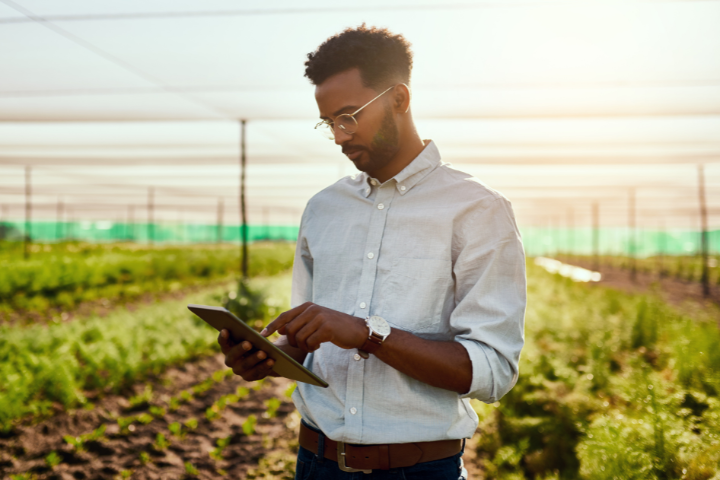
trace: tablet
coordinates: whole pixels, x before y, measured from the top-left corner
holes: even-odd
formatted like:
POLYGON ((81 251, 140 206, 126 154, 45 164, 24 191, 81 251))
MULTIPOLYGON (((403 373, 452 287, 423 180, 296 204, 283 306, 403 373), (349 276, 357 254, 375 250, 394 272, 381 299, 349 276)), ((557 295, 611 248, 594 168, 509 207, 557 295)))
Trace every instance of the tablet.
POLYGON ((230 332, 230 336, 235 343, 246 341, 250 342, 256 349, 264 351, 267 355, 275 361, 273 371, 283 377, 325 388, 329 385, 323 380, 277 347, 271 342, 256 331, 225 308, 201 305, 189 304, 188 309, 197 315, 207 323, 219 331, 226 329, 230 332))

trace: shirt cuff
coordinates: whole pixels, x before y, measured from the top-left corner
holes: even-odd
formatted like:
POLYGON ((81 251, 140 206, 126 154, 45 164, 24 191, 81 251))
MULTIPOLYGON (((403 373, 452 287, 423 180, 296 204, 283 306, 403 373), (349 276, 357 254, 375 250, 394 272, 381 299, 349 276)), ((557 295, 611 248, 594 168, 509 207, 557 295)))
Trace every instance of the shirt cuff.
MULTIPOLYGON (((500 396, 496 387, 495 373, 488 356, 488 349, 493 350, 477 341, 461 338, 454 339, 465 348, 471 361, 472 369, 472 378, 470 390, 463 394, 458 394, 461 399, 467 398, 480 400, 485 403, 495 403, 505 392, 501 392, 500 396)), ((517 376, 513 374, 513 380, 507 391, 514 385, 517 376)), ((493 351, 491 355, 497 359, 497 354, 493 351)))

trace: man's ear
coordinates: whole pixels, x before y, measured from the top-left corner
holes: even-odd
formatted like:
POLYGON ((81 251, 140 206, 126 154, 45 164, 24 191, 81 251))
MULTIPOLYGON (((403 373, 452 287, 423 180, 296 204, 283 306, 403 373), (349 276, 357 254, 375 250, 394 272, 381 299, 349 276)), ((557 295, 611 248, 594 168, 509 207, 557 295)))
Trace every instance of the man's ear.
POLYGON ((395 88, 393 92, 393 107, 397 112, 406 113, 409 111, 410 106, 411 94, 410 90, 408 86, 400 82, 395 88))

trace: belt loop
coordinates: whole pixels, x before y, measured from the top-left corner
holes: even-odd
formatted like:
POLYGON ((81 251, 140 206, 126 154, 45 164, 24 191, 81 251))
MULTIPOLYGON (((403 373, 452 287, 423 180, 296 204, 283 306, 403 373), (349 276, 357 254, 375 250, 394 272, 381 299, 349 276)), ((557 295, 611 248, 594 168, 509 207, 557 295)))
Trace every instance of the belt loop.
POLYGON ((462 457, 463 453, 464 455, 464 451, 466 443, 466 439, 464 437, 463 440, 462 446, 461 451, 460 453, 462 457))
POLYGON ((318 451, 316 455, 317 461, 319 463, 323 463, 325 458, 324 454, 325 446, 325 436, 324 434, 321 430, 318 434, 318 451))

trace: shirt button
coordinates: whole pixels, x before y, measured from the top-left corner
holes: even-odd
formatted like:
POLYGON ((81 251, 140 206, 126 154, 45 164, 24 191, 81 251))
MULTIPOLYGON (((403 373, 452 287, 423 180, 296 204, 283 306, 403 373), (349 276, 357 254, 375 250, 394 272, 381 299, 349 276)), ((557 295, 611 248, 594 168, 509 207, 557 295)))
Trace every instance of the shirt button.
POLYGON ((377 208, 381 210, 384 209, 384 204, 380 203, 381 204, 378 204, 377 208))
POLYGON ((365 302, 361 302, 360 304, 360 308, 363 309, 365 309, 367 305, 366 304, 365 302))
POLYGON ((367 193, 365 194, 369 194, 371 190, 370 188, 367 188, 365 192, 367 193))
POLYGON ((371 185, 373 185, 373 186, 377 185, 377 181, 373 179, 370 180, 371 185))
POLYGON ((361 358, 361 356, 360 355, 356 353, 353 357, 355 361, 359 361, 361 358))
POLYGON ((405 191, 406 189, 407 188, 403 185, 401 185, 400 188, 401 191, 405 191))
POLYGON ((350 410, 350 412, 353 416, 354 415, 357 413, 357 409, 354 407, 353 406, 350 410))
POLYGON ((367 256, 369 259, 373 259, 374 257, 374 253, 371 252, 367 254, 367 256))

